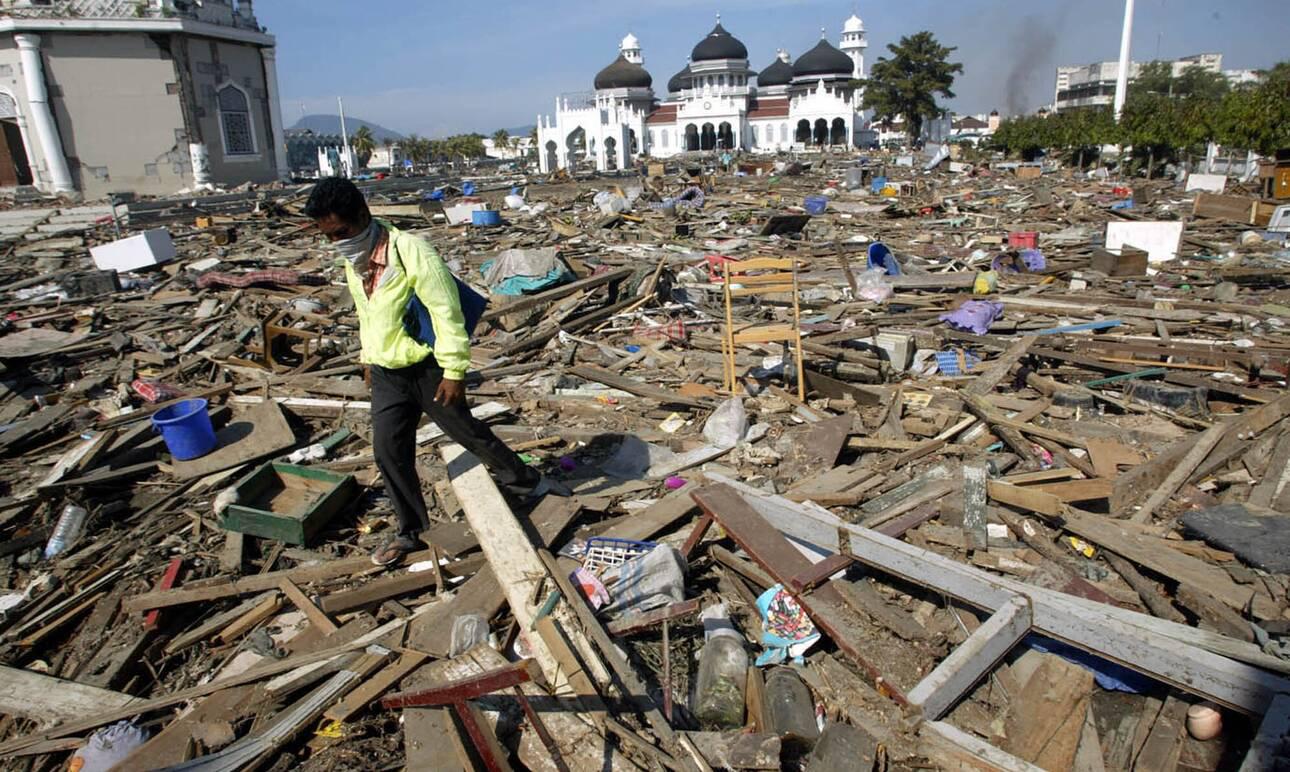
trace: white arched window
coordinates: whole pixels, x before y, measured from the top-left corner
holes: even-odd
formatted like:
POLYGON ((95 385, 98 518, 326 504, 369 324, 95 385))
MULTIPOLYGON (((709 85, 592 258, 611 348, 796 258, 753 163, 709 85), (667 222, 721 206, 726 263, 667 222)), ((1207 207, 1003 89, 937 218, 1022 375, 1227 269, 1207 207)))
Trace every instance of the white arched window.
POLYGON ((669 133, 671 133, 666 129, 661 130, 661 131, 661 147, 665 149, 669 147, 669 133))
POLYGON ((780 143, 788 143, 788 123, 782 123, 780 129, 780 143))
POLYGON ((218 88, 217 97, 222 138, 225 156, 243 156, 254 155, 258 153, 253 121, 250 109, 250 101, 244 91, 232 82, 218 88))

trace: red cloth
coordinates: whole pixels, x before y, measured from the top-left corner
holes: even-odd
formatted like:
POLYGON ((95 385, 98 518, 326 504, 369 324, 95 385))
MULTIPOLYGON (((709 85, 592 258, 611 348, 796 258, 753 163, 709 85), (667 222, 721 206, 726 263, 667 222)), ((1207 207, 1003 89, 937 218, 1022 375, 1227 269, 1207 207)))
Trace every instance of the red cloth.
POLYGON ((246 272, 239 274, 220 272, 207 272, 197 278, 197 287, 203 289, 218 286, 241 288, 262 284, 285 286, 309 285, 316 286, 326 285, 327 281, 324 277, 311 274, 304 274, 288 269, 273 268, 246 272))

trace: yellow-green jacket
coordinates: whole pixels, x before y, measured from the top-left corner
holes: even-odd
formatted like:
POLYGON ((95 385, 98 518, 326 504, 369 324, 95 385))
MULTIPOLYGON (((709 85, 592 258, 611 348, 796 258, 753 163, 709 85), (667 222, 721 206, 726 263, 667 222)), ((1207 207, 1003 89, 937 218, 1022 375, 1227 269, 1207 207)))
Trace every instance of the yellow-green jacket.
POLYGON ((387 264, 384 276, 369 298, 364 291, 362 278, 347 259, 341 258, 359 321, 363 363, 391 369, 403 368, 419 363, 432 353, 448 379, 463 380, 470 365, 470 345, 456 284, 452 275, 433 247, 424 239, 402 232, 386 223, 381 222, 388 232, 387 264), (404 313, 414 291, 430 313, 436 337, 433 350, 406 334, 403 324, 404 313))

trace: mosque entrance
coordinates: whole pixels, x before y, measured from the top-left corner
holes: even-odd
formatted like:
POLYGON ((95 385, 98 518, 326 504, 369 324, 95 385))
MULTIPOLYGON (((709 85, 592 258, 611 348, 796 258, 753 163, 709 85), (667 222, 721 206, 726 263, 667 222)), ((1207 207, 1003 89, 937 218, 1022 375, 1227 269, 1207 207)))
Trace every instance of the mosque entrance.
POLYGON ((735 144, 731 124, 727 122, 722 122, 719 127, 718 134, 718 140, 719 146, 723 149, 733 149, 735 144))
POLYGON ((839 117, 832 121, 830 136, 830 144, 835 145, 849 145, 846 135, 847 133, 845 120, 839 117))
POLYGON ((716 131, 714 125, 710 123, 703 124, 700 139, 700 150, 707 151, 715 149, 716 145, 716 131))
POLYGON ((695 124, 687 124, 685 131, 685 142, 684 147, 687 152, 697 151, 700 147, 700 139, 698 129, 695 124))
POLYGON ((802 118, 797 125, 795 135, 795 142, 805 144, 811 144, 811 130, 810 123, 806 120, 802 118))

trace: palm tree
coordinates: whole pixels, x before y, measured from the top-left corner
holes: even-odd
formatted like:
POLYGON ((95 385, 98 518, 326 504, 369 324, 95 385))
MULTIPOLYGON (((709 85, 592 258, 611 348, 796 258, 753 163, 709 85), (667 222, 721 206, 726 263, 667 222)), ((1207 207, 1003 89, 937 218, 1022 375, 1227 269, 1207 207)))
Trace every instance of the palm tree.
POLYGON ((351 146, 359 161, 359 166, 365 166, 370 159, 376 147, 376 140, 369 126, 361 126, 354 134, 351 142, 351 146))
POLYGON ((492 139, 495 150, 500 153, 505 151, 510 145, 510 137, 508 132, 504 129, 499 129, 492 135, 492 139))

